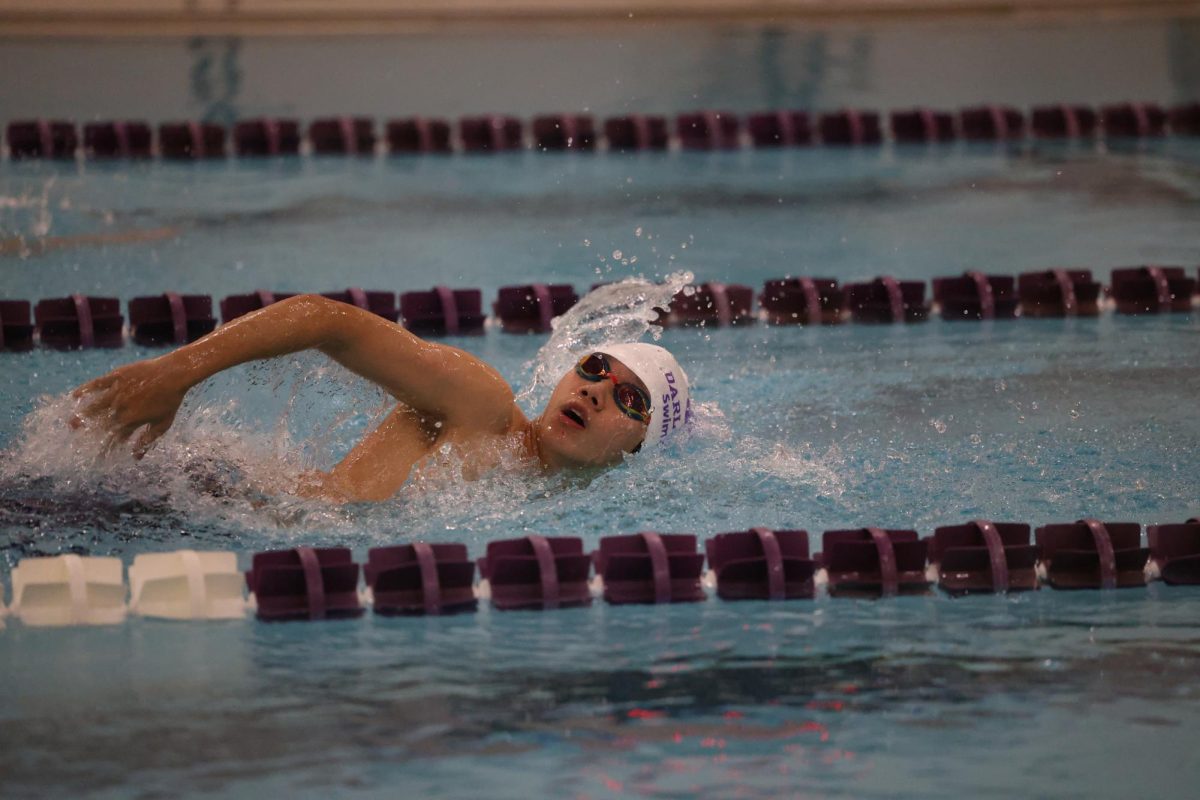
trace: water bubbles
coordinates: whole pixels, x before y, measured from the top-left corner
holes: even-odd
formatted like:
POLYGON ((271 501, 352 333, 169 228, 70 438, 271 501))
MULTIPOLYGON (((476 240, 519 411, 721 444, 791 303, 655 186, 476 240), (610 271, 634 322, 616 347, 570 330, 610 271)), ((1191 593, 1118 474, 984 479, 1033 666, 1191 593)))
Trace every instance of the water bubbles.
POLYGON ((1074 420, 1080 418, 1081 414, 1078 408, 1071 408, 1068 413, 1070 418, 1074 420))
POLYGON ((623 257, 623 252, 619 249, 615 249, 612 253, 612 259, 620 261, 623 257))
POLYGON ((582 243, 584 247, 590 247, 592 242, 588 239, 586 238, 582 240, 582 243))
POLYGON ((641 238, 643 234, 643 227, 639 226, 634 230, 634 235, 639 238, 641 238))
POLYGON ((943 420, 936 418, 932 418, 929 422, 930 426, 939 434, 944 434, 947 429, 947 424, 943 420))

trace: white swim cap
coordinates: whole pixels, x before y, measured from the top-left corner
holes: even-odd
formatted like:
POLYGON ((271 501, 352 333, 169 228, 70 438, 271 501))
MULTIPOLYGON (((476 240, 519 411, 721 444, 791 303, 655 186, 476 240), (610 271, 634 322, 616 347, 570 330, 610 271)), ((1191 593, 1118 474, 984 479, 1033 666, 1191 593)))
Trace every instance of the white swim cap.
POLYGON ((671 353, 659 346, 646 343, 628 343, 607 346, 599 351, 618 360, 633 372, 645 385, 649 391, 651 399, 651 418, 643 445, 659 444, 673 433, 691 423, 690 388, 687 376, 671 353))

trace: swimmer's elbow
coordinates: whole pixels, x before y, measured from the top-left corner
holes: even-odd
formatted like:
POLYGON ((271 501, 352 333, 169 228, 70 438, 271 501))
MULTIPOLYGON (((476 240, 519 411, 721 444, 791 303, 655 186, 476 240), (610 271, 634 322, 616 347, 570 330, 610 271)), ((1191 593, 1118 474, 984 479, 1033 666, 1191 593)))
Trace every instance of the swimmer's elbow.
POLYGON ((294 296, 279 302, 287 305, 289 324, 305 327, 315 340, 315 347, 327 353, 342 349, 353 343, 360 334, 361 322, 358 317, 367 313, 345 303, 339 302, 317 294, 306 294, 294 296))

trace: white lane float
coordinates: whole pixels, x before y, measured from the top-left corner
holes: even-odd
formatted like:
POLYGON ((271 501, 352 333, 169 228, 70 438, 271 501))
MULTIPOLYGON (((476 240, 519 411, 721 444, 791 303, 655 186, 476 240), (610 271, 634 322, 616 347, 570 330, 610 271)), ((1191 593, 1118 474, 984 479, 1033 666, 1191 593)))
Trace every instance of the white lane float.
POLYGON ((129 569, 131 592, 130 611, 141 616, 181 620, 213 620, 242 618, 247 610, 243 592, 244 580, 237 568, 236 554, 232 552, 198 552, 191 549, 172 552, 137 555, 129 569))
POLYGON ((69 554, 60 556, 23 559, 12 572, 13 592, 12 614, 28 626, 107 625, 121 623, 126 617, 126 590, 121 559, 113 557, 84 557, 69 554))

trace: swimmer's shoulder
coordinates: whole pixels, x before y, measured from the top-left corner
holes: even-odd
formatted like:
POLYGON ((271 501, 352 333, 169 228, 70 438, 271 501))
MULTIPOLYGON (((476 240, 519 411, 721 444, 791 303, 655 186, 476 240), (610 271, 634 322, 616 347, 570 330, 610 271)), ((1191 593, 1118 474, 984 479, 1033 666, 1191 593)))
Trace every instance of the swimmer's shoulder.
POLYGON ((428 383, 436 400, 428 410, 438 414, 455 428, 467 430, 482 430, 492 433, 506 433, 511 427, 515 396, 512 388, 499 371, 475 355, 461 349, 442 344, 427 344, 430 348, 441 356, 434 359, 428 383))

